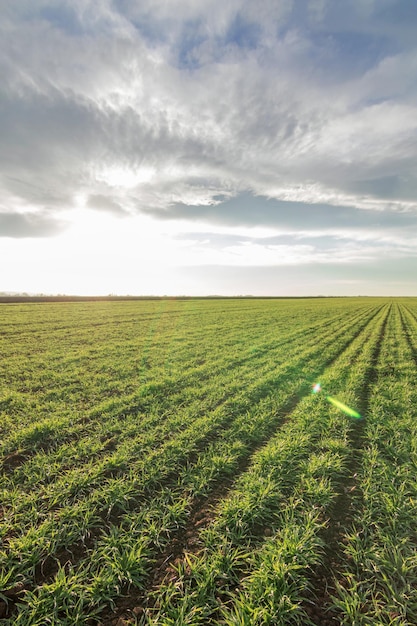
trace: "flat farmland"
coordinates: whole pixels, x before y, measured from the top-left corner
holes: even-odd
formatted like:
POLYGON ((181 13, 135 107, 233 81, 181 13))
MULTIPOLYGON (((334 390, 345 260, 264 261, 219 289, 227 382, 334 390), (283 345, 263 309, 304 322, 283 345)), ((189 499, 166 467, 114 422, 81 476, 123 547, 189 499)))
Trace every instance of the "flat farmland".
POLYGON ((210 625, 243 626, 300 624, 331 625, 417 625, 417 299, 322 298, 314 299, 164 299, 160 300, 0 304, 0 623, 21 626, 210 625), (353 419, 327 400, 329 395, 357 411, 363 419, 353 419), (323 391, 312 394, 313 384, 320 382, 323 391))

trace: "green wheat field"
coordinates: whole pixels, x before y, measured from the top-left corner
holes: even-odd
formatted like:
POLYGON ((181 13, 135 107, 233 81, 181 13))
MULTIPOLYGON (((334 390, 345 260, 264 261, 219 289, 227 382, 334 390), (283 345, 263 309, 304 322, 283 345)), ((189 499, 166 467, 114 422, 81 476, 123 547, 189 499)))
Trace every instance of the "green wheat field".
POLYGON ((227 626, 294 625, 417 625, 417 298, 246 299, 242 298, 0 304, 0 623, 21 626, 223 625, 227 626), (359 412, 363 419, 352 419, 325 399, 328 394, 359 412), (320 382, 323 392, 312 394, 312 385, 320 382))

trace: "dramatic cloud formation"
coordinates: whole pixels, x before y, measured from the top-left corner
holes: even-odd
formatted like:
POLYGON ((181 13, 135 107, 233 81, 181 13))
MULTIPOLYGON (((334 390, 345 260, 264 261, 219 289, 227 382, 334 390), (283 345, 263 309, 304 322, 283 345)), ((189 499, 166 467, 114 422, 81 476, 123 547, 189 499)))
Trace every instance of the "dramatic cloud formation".
POLYGON ((0 260, 4 268, 0 290, 93 293, 198 293, 309 294, 392 293, 417 294, 417 47, 415 33, 417 10, 416 0, 313 0, 253 1, 131 0, 24 0, 6 2, 1 21, 0 150, 0 260))

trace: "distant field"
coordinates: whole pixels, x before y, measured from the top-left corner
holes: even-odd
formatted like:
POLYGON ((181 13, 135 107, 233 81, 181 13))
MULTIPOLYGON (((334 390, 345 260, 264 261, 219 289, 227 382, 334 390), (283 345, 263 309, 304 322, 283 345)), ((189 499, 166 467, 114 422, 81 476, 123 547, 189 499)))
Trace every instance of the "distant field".
POLYGON ((417 625, 417 299, 338 298, 294 300, 254 299, 0 304, 0 623, 21 626, 68 625, 201 625, 250 626, 295 624, 394 625, 417 625), (355 409, 365 418, 354 421, 326 400, 327 393, 355 409), (312 385, 319 381, 324 391, 311 394, 312 385))

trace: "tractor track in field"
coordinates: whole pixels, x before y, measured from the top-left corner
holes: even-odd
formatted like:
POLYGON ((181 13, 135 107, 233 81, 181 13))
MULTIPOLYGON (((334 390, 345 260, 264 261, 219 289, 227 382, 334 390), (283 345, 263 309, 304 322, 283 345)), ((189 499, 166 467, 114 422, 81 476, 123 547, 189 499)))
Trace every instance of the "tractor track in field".
POLYGON ((332 595, 336 592, 335 577, 340 581, 340 572, 343 562, 343 540, 346 532, 353 520, 353 510, 363 506, 361 488, 357 479, 358 471, 361 465, 363 450, 366 444, 365 423, 370 401, 372 387, 378 381, 378 364, 386 327, 392 308, 390 304, 381 326, 364 378, 364 383, 359 400, 359 412, 364 417, 361 421, 352 423, 349 442, 351 451, 350 457, 346 470, 346 477, 338 486, 338 494, 327 513, 327 523, 320 535, 324 542, 324 553, 322 562, 313 575, 312 583, 303 606, 312 624, 319 626, 333 626, 340 623, 340 615, 332 606, 332 595))
MULTIPOLYGON (((185 554, 197 554, 203 549, 203 545, 199 538, 200 532, 211 524, 216 519, 216 508, 221 500, 226 497, 242 474, 246 471, 251 464, 256 453, 266 445, 290 418, 292 413, 308 390, 309 385, 301 387, 280 409, 280 416, 279 425, 275 424, 262 439, 255 442, 247 447, 245 456, 239 459, 236 469, 232 477, 221 477, 222 482, 215 487, 207 496, 196 498, 190 509, 186 526, 171 534, 169 544, 156 558, 146 589, 138 591, 126 590, 126 595, 121 599, 116 601, 116 608, 113 612, 105 611, 99 626, 120 626, 124 624, 129 624, 145 611, 151 609, 154 605, 156 593, 165 582, 176 580, 176 566, 184 560, 185 554)), ((314 372, 318 376, 323 369, 328 368, 340 357, 347 348, 369 325, 382 308, 378 308, 374 315, 340 349, 337 354, 328 360, 322 367, 320 372, 314 372)), ((378 354, 374 354, 372 360, 373 368, 378 358, 383 329, 382 328, 378 346, 378 354)), ((265 528, 260 526, 255 533, 264 536, 265 528)), ((366 392, 369 392, 370 381, 366 392)), ((385 329, 386 317, 383 325, 385 329)), ((363 401, 361 407, 365 408, 363 401)))

